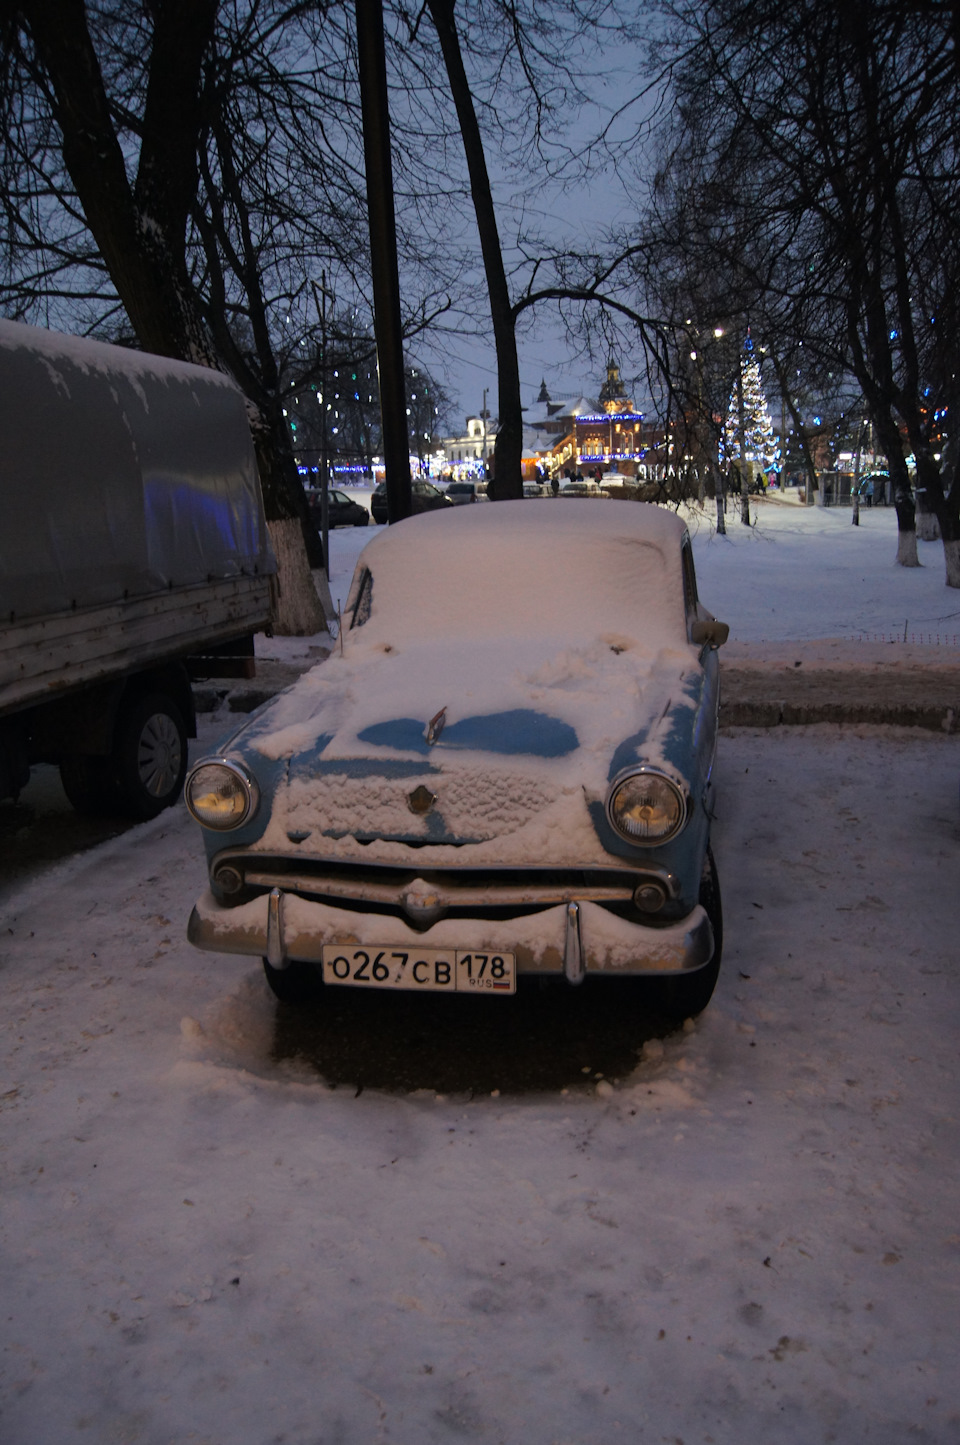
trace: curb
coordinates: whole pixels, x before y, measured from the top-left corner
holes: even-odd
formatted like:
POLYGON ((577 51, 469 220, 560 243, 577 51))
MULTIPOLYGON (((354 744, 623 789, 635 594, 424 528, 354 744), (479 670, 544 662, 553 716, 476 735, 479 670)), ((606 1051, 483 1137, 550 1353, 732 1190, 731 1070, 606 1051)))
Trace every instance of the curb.
POLYGON ((770 728, 781 726, 804 726, 821 723, 846 724, 868 724, 917 728, 950 734, 958 732, 958 719, 955 708, 941 704, 890 704, 843 702, 790 703, 782 700, 744 700, 723 703, 720 713, 720 729, 735 727, 770 728))

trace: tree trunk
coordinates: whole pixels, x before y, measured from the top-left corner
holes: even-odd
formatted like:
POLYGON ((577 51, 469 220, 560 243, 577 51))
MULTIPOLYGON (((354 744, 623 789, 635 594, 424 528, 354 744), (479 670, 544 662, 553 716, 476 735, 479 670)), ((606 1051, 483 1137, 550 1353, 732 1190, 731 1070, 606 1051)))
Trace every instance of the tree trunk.
POLYGON ((916 567, 920 565, 917 551, 916 516, 914 503, 905 462, 902 457, 890 460, 891 477, 893 481, 894 501, 898 523, 898 543, 896 560, 898 565, 909 567, 916 567))
MULTIPOLYGON (((960 486, 957 474, 957 462, 960 455, 960 443, 954 426, 943 444, 938 478, 939 494, 942 502, 938 515, 944 550, 946 574, 946 586, 960 589, 960 486)), ((958 398, 951 396, 950 401, 952 406, 957 404, 958 398)))
POLYGON ((461 53, 454 12, 455 0, 426 0, 438 35, 462 136, 487 283, 498 370, 499 431, 495 443, 493 477, 488 493, 494 500, 522 498, 522 415, 516 339, 516 318, 510 302, 491 189, 480 129, 461 53))
POLYGON ((916 531, 918 539, 924 541, 937 541, 941 535, 941 530, 936 512, 930 507, 927 492, 923 488, 918 486, 916 493, 916 531))
POLYGON ((278 577, 271 591, 271 623, 274 633, 281 635, 312 635, 325 629, 333 614, 325 612, 311 570, 325 567, 322 549, 315 527, 309 517, 305 495, 296 473, 292 455, 276 432, 285 425, 282 416, 271 426, 259 415, 252 428, 267 522, 279 569, 278 577))
POLYGON ((394 193, 384 41, 382 0, 356 0, 357 41, 375 326, 388 522, 394 523, 411 516, 412 492, 401 314, 394 193))
POLYGON ((944 541, 945 566, 946 572, 946 586, 954 588, 960 588, 960 537, 944 541))
POLYGON ((941 537, 940 516, 946 510, 937 462, 922 445, 914 445, 917 467, 915 494, 916 498, 916 530, 919 541, 935 541, 941 537))
POLYGON ((717 516, 716 531, 717 535, 726 535, 726 530, 724 512, 724 498, 722 489, 718 488, 716 492, 716 504, 717 516))
POLYGON ((278 572, 271 582, 271 615, 273 632, 278 635, 309 636, 325 630, 327 625, 316 586, 306 558, 299 521, 293 518, 266 522, 278 565, 278 572))

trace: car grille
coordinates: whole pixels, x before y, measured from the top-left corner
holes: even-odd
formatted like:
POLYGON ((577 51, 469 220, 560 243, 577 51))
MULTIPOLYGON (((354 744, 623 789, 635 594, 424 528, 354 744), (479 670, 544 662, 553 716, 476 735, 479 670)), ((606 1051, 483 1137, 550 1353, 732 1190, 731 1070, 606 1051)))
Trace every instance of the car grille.
POLYGON ((216 893, 225 903, 241 902, 275 887, 347 910, 381 913, 401 917, 413 927, 428 927, 439 918, 461 916, 495 918, 517 917, 571 901, 592 901, 634 918, 633 897, 638 886, 650 882, 660 884, 668 899, 661 921, 668 922, 674 910, 669 905, 678 895, 677 881, 666 870, 650 867, 636 868, 577 867, 573 868, 429 868, 422 871, 397 866, 246 852, 223 852, 213 862, 212 879, 216 893))

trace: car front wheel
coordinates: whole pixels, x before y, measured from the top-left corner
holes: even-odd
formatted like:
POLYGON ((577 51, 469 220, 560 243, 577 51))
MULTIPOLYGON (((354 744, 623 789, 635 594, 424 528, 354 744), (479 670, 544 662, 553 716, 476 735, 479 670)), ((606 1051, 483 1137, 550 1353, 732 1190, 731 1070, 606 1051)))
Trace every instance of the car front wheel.
POLYGON ((307 1004, 318 1000, 323 987, 318 967, 309 963, 294 961, 281 970, 274 967, 264 958, 263 963, 265 977, 271 991, 280 1002, 295 1006, 307 1004))
POLYGON ((711 998, 717 982, 721 965, 723 934, 722 908, 718 876, 712 852, 708 846, 704 861, 699 900, 710 920, 714 939, 714 951, 710 962, 695 972, 688 974, 677 974, 661 979, 643 980, 645 1000, 651 1010, 677 1022, 696 1016, 705 1009, 711 998))

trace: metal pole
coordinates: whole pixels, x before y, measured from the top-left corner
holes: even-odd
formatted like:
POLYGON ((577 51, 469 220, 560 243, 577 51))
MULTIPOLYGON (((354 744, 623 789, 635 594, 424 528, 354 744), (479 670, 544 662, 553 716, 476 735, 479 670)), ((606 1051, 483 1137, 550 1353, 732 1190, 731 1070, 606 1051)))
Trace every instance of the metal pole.
POLYGON ((328 434, 327 429, 327 369, 326 286, 326 274, 324 269, 321 274, 321 288, 319 300, 321 327, 321 437, 320 460, 321 510, 321 535, 325 569, 329 584, 330 576, 328 542, 329 532, 328 434))
POLYGON ((358 63, 362 110, 373 289, 388 520, 392 523, 411 515, 412 501, 406 404, 393 179, 390 142, 382 0, 356 0, 358 63))
POLYGON ((483 480, 486 481, 487 475, 487 440, 486 423, 487 401, 488 389, 484 388, 482 396, 482 434, 483 438, 482 442, 483 480))

